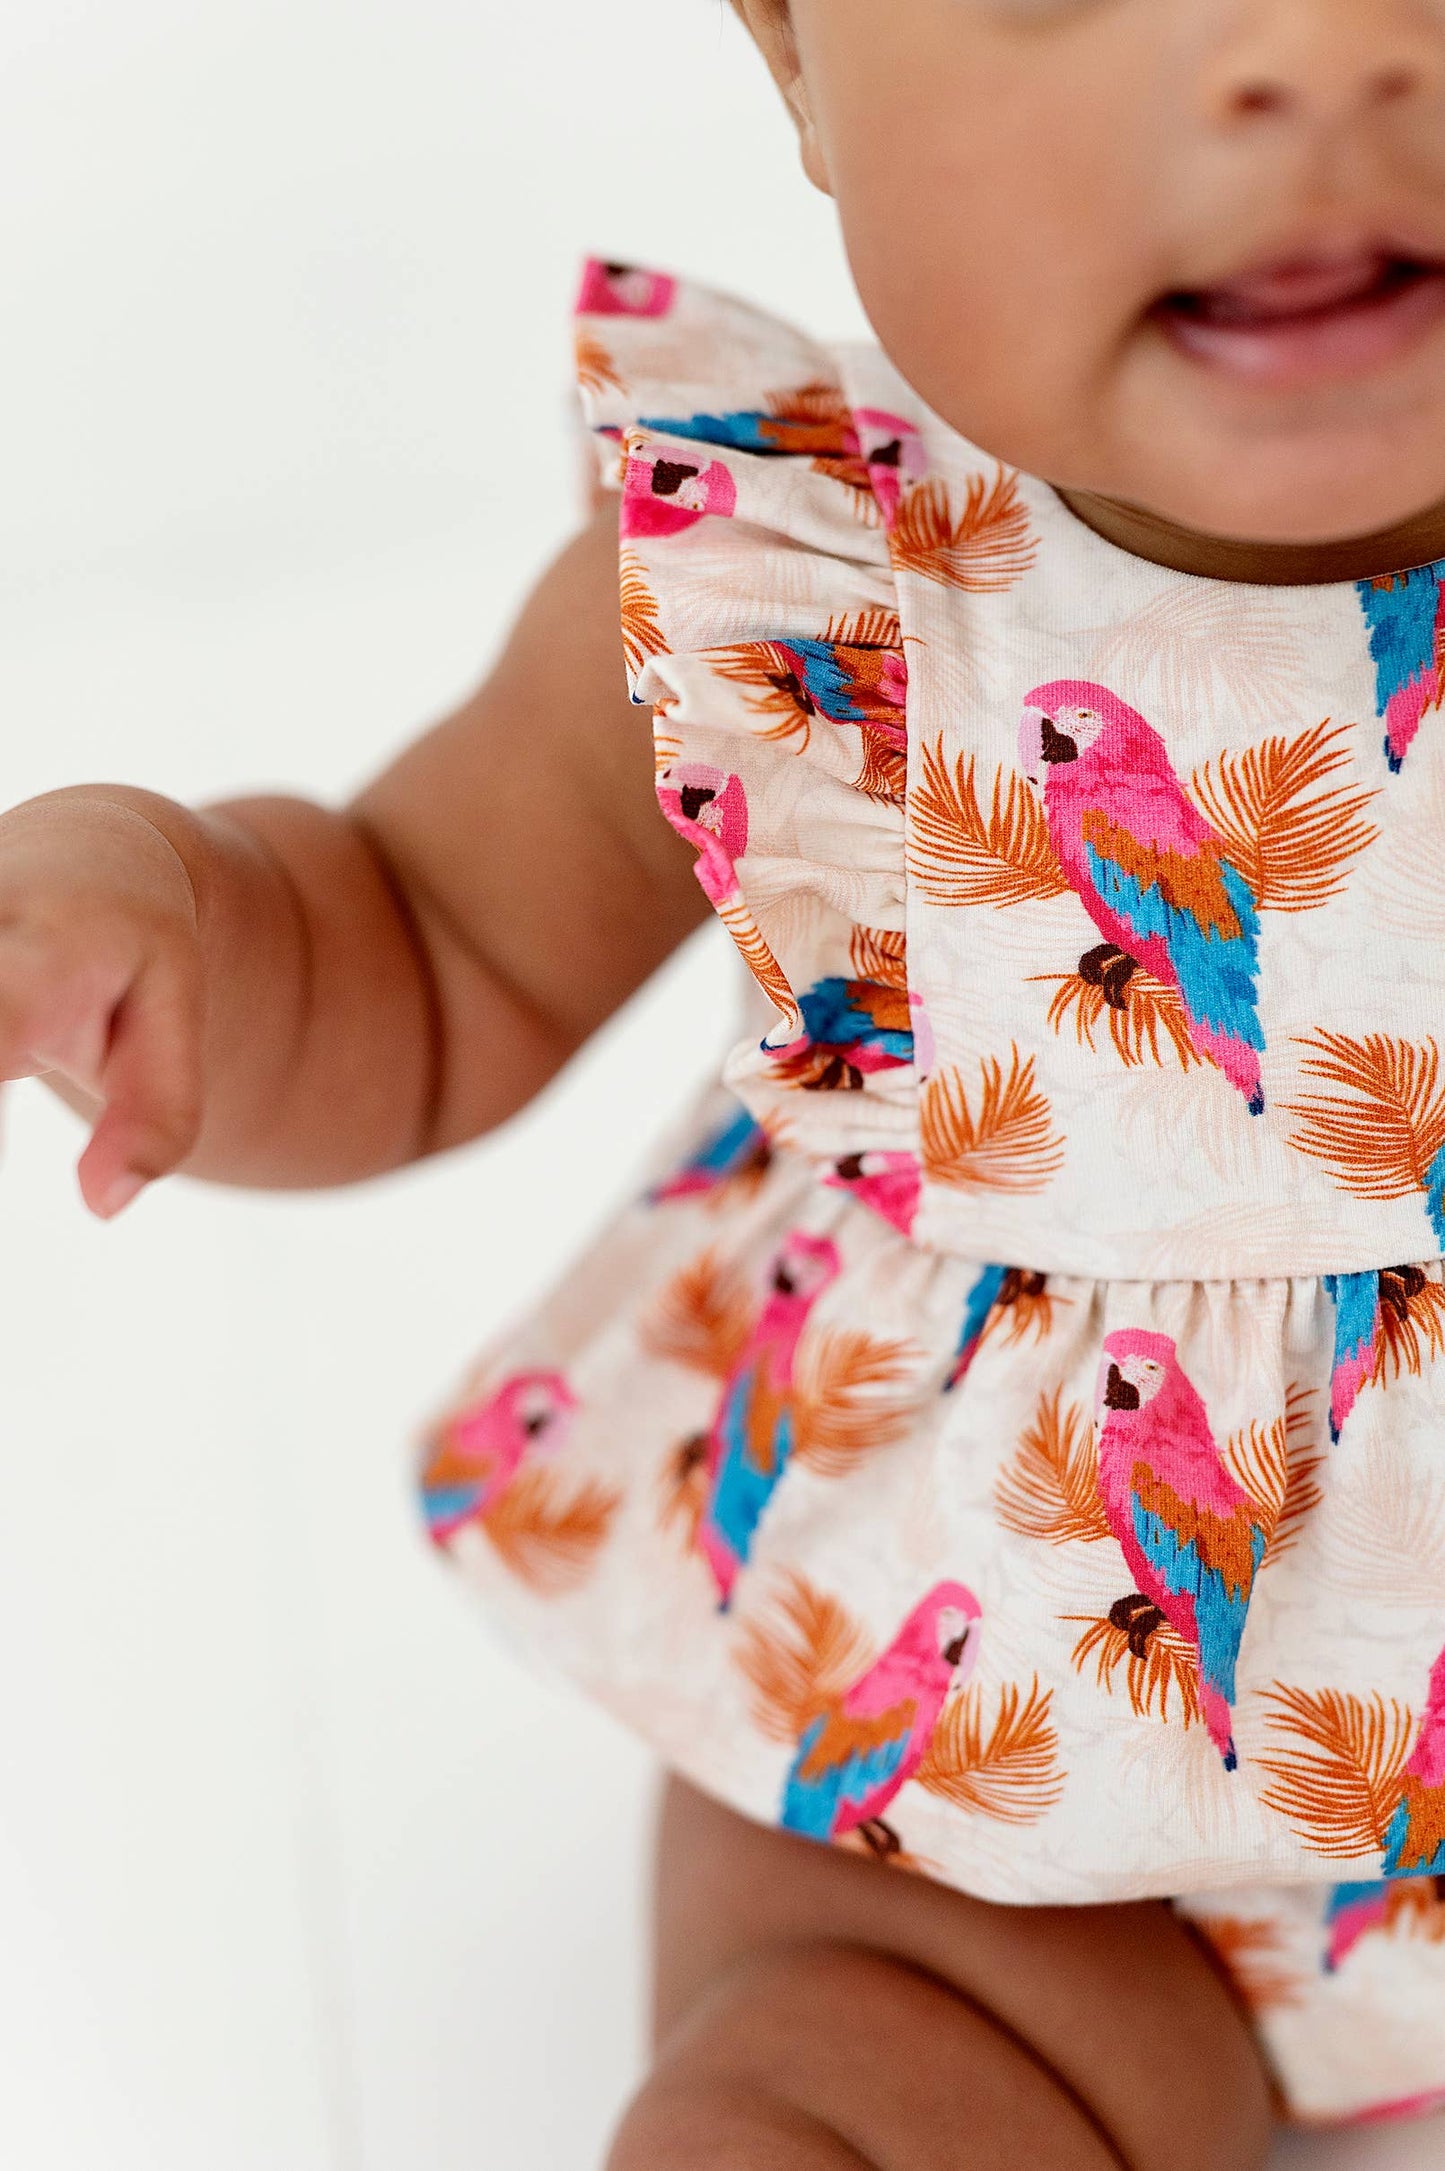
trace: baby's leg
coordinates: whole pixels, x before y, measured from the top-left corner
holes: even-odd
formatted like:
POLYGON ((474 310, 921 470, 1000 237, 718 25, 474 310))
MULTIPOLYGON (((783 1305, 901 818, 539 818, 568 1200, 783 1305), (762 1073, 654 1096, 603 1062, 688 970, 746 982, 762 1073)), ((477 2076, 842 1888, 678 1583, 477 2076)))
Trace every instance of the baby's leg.
POLYGON ((661 1832, 656 2068, 621 2127, 607 2171, 1253 2171, 1269 2149, 1269 2087, 1245 2025, 1202 1950, 1164 1905, 1018 1911, 969 1900, 907 1873, 751 1826, 683 1785, 671 1785, 661 1832))

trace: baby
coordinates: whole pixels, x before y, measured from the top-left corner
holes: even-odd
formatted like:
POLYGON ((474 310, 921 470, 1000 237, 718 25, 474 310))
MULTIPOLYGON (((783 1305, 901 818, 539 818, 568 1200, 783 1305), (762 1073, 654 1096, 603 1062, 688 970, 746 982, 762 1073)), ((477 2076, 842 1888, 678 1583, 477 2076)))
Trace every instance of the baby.
POLYGON ((609 2171, 1238 2171, 1259 2164, 1279 2115, 1303 2121, 1400 2116, 1445 2104, 1445 17, 1429 0, 737 0, 798 126, 804 169, 835 201, 879 347, 830 348, 661 272, 590 265, 579 310, 578 373, 605 480, 603 509, 542 579, 485 687, 344 809, 257 797, 195 812, 139 789, 80 786, 16 807, 0 820, 0 1076, 42 1075, 93 1122, 80 1182, 103 1217, 171 1170, 223 1182, 308 1187, 352 1181, 464 1143, 505 1120, 542 1086, 711 909, 735 937, 758 986, 757 1019, 645 1193, 486 1360, 436 1424, 419 1474, 435 1541, 532 1646, 657 1746, 674 1774, 659 1839, 656 2064, 613 2144, 609 2171))

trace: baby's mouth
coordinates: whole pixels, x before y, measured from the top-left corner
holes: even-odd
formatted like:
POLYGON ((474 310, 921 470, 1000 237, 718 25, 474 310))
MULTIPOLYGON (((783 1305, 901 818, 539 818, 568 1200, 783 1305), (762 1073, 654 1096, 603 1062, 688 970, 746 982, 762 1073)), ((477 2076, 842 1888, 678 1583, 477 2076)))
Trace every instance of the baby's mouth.
POLYGON ((1411 346, 1445 314, 1445 262, 1376 248, 1279 262, 1206 288, 1174 290, 1156 303, 1150 315, 1179 349, 1223 374, 1266 388, 1284 389, 1363 374, 1386 365, 1411 346))

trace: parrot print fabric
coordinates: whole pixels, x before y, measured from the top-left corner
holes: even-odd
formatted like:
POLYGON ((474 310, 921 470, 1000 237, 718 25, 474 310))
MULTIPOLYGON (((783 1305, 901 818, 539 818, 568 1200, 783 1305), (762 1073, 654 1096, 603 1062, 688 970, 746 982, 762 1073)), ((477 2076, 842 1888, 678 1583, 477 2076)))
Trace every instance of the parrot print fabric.
POLYGON ((678 1770, 746 1815, 1009 1905, 1166 1898, 1210 1944, 1246 2003, 1291 2114, 1314 2121, 1407 2116, 1445 2101, 1445 883, 1440 566, 1356 586, 1242 589, 1137 561, 1084 528, 1044 482, 1011 471, 943 426, 873 347, 834 347, 673 275, 609 262, 584 274, 577 370, 603 482, 619 497, 620 666, 653 727, 657 801, 742 960, 740 1018, 726 1066, 558 1286, 494 1341, 419 1447, 421 1524, 519 1646, 583 1685, 678 1770))
POLYGON ((538 1372, 513 1375, 490 1398, 456 1416, 439 1442, 423 1476, 422 1494, 429 1527, 436 1542, 444 1543, 462 1523, 483 1514, 507 1492, 525 1456, 548 1436, 563 1437, 576 1401, 561 1375, 538 1372))
POLYGON ((728 1605, 739 1569, 749 1558, 757 1525, 797 1443, 799 1417, 793 1390, 798 1345, 813 1305, 839 1273, 841 1262, 832 1241, 800 1234, 787 1239, 771 1269, 769 1291, 737 1366, 728 1378, 706 1444, 706 1495, 699 1523, 698 1543, 716 1578, 721 1604, 728 1605))
POLYGON ((1416 1745, 1406 1765, 1400 1795, 1386 1828, 1384 1869, 1387 1877, 1445 1877, 1445 1655, 1443 1651, 1432 1672, 1427 1705, 1416 1745))
POLYGON ((1258 1017, 1258 919, 1254 893, 1221 838, 1191 804, 1171 766, 1165 743, 1144 718, 1104 687, 1084 682, 1057 682, 1027 695, 1019 764, 1034 783, 1043 782, 1048 831, 1061 866, 1105 941, 1080 959, 1080 976, 1119 1008, 1131 976, 1143 967, 1178 1000, 1191 1043, 1199 1056, 1207 1055, 1244 1095, 1251 1115, 1264 1110, 1260 1058, 1264 1045, 1258 1017))
POLYGON ((1098 1283, 932 1254, 786 1147, 750 1162, 738 1104, 712 1090, 619 1215, 548 1300, 501 1340, 426 1439, 418 1472, 426 1527, 515 1641, 582 1685, 701 1787, 783 1829, 1017 1905, 1164 1896, 1220 1948, 1296 2116, 1331 2121, 1399 2108, 1445 2087, 1445 1493, 1438 1448, 1445 1395, 1445 1283, 1438 1260, 1398 1276, 1371 1370, 1333 1438, 1338 1302, 1322 1280, 1098 1283))
POLYGON ((1253 1585, 1267 1545, 1263 1509, 1231 1474, 1211 1434, 1206 1408, 1181 1368, 1171 1338, 1143 1330, 1121 1330, 1104 1339, 1101 1364, 1099 1447, 1100 1492, 1105 1514, 1140 1589, 1111 1608, 1111 1619, 1127 1633, 1131 1652, 1141 1656, 1149 1635, 1167 1620, 1188 1646, 1195 1668, 1198 1698, 1206 1727, 1229 1772, 1238 1767, 1232 1727, 1236 1667, 1253 1585))
POLYGON ((981 1344, 984 1333, 996 1310, 1009 1270, 993 1263, 982 1268, 969 1292, 958 1344, 952 1365, 944 1384, 944 1392, 952 1391, 966 1377, 981 1344))
POLYGON ((703 1138, 680 1165, 670 1170, 650 1195, 654 1204, 685 1197, 704 1197, 721 1203, 742 1188, 753 1186, 765 1171, 772 1158, 772 1147, 766 1133, 744 1108, 738 1107, 726 1116, 714 1131, 703 1138))
POLYGON ((583 281, 582 388, 605 480, 620 493, 623 647, 635 699, 654 708, 662 810, 699 853, 698 877, 773 1007, 770 1023, 732 1054, 727 1077, 758 1122, 932 1250, 1096 1278, 1366 1273, 1445 1250, 1445 950, 1412 912, 1411 874, 1445 777, 1439 666, 1441 567, 1371 583, 1260 591, 1191 578, 1131 557, 1081 525, 1046 485, 1005 468, 937 422, 876 349, 830 349, 743 305, 660 276, 602 267, 583 281), (887 941, 886 971, 859 964, 859 945, 887 941), (1354 970, 1386 945, 1398 970, 1354 970))
POLYGON ((977 1599, 965 1586, 943 1583, 921 1601, 886 1651, 848 1691, 806 1727, 787 1777, 780 1819, 782 1827, 820 1840, 836 1840, 856 1830, 877 1853, 898 1853, 899 1840, 883 1814, 922 1766, 951 1692, 966 1677, 972 1630, 981 1615, 977 1599))
POLYGON ((915 1045, 907 993, 882 984, 833 976, 815 984, 798 998, 802 1027, 801 1039, 771 1053, 790 1081, 811 1089, 860 1088, 865 1073, 911 1064, 915 1045))
POLYGON ((1392 774, 1399 772, 1427 711, 1438 711, 1445 696, 1442 663, 1445 659, 1445 565, 1437 564, 1358 583, 1358 591, 1369 631, 1370 650, 1377 672, 1377 712, 1385 727, 1384 751, 1392 774))

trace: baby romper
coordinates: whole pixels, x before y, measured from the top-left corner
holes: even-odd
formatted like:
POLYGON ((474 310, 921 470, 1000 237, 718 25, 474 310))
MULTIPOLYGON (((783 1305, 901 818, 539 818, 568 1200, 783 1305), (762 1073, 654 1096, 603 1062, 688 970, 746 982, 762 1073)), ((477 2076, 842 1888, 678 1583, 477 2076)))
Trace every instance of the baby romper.
POLYGON ((1046 484, 1003 469, 928 412, 876 348, 822 346, 743 304, 655 273, 596 263, 583 281, 577 369, 608 482, 621 489, 622 638, 635 698, 656 708, 657 796, 760 988, 758 1023, 654 1177, 540 1309, 495 1346, 427 1438, 420 1481, 430 1532, 517 1634, 645 1736, 671 1766, 742 1812, 1004 1903, 1086 1903, 1167 1895, 1211 1943, 1251 2010, 1290 2115, 1315 2120, 1402 2115, 1445 2101, 1445 872, 1444 566, 1361 583, 1279 589, 1209 581, 1139 561, 1085 528, 1046 484))

